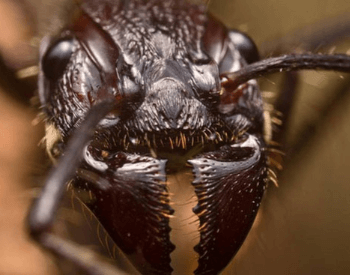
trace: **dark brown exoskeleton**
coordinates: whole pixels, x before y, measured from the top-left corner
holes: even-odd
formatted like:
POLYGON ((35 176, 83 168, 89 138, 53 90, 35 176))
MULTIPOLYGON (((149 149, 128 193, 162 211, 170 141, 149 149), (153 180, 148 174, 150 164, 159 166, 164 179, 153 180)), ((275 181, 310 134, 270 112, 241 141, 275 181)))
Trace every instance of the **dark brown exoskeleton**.
POLYGON ((189 166, 193 173, 192 183, 197 199, 197 205, 192 209, 199 219, 199 242, 194 248, 198 255, 198 266, 194 274, 217 274, 227 265, 243 243, 255 219, 268 179, 267 141, 264 136, 263 102, 255 78, 259 74, 287 68, 318 68, 348 70, 342 55, 331 60, 318 57, 301 56, 297 61, 295 56, 282 58, 258 65, 251 75, 247 65, 259 59, 255 44, 244 34, 228 29, 206 13, 204 6, 193 5, 184 1, 100 0, 85 0, 80 13, 55 39, 45 39, 42 44, 39 83, 39 96, 47 118, 47 148, 53 160, 62 156, 57 167, 50 174, 41 196, 34 204, 29 219, 32 236, 42 245, 56 254, 71 260, 91 274, 108 274, 103 268, 80 255, 78 248, 52 234, 50 230, 66 184, 70 180, 77 196, 93 213, 116 244, 142 274, 172 274, 171 253, 177 248, 172 242, 170 219, 177 214, 170 204, 167 177, 175 174, 189 166))

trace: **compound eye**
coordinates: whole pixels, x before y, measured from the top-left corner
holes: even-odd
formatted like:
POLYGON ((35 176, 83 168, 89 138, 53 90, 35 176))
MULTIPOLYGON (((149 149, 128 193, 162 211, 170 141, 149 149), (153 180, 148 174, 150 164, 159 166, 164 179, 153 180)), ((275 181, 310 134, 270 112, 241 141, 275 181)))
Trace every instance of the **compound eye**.
POLYGON ((73 50, 73 39, 69 37, 69 38, 66 37, 58 40, 53 44, 49 47, 42 60, 42 69, 46 77, 50 80, 55 81, 59 79, 63 74, 66 68, 72 54, 73 50))
POLYGON ((234 44, 237 49, 248 64, 259 61, 259 59, 260 59, 258 50, 254 42, 250 37, 245 34, 235 30, 231 30, 227 33, 229 38, 234 44))

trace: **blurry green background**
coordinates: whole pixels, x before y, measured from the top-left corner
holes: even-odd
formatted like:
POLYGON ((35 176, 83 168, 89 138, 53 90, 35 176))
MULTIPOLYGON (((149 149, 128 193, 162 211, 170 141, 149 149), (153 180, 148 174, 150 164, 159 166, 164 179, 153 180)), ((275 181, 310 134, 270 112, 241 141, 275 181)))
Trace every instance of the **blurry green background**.
MULTIPOLYGON (((346 96, 330 115, 324 121, 316 136, 308 146, 294 158, 281 176, 278 189, 271 184, 268 189, 258 219, 251 234, 231 266, 223 274, 270 274, 350 274, 350 126, 350 96, 346 96)), ((32 122, 35 116, 35 112, 16 103, 4 94, 0 94, 0 210, 0 274, 53 274, 53 263, 46 257, 41 255, 36 247, 26 242, 23 220, 31 197, 30 175, 37 171, 40 164, 35 154, 40 149, 36 146, 43 134, 41 126, 33 126, 32 122)), ((286 39, 283 49, 289 52, 298 51, 303 42, 299 37, 301 31, 310 36, 313 28, 327 32, 335 26, 342 25, 350 21, 350 2, 346 0, 309 0, 299 1, 247 0, 243 1, 212 0, 208 9, 229 26, 246 31, 256 42, 264 54, 270 55, 277 42, 286 39)), ((37 44, 38 39, 31 39, 33 35, 42 35, 53 27, 59 27, 61 23, 56 17, 61 8, 60 1, 28 0, 0 0, 0 48, 3 56, 7 57, 9 64, 17 68, 29 64, 34 64, 37 49, 29 46, 37 44), (15 6, 25 6, 22 14, 15 6)), ((297 133, 301 126, 320 117, 324 105, 346 82, 341 73, 325 72, 308 72, 301 75, 300 91, 288 137, 290 142, 298 138, 297 133)), ((274 76, 268 76, 264 81, 262 89, 266 91, 279 90, 280 80, 274 76)), ((346 52, 350 49, 348 37, 346 42, 337 43, 333 42, 322 51, 346 52)))

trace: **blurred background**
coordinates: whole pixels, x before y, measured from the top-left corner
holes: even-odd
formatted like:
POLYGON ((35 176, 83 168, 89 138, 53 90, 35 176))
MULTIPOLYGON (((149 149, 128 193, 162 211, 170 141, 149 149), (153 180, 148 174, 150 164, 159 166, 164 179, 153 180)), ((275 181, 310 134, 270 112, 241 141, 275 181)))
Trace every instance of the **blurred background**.
MULTIPOLYGON (((288 146, 284 172, 280 174, 279 189, 270 184, 254 227, 246 242, 231 265, 223 274, 350 274, 350 156, 350 97, 347 89, 349 81, 345 73, 319 72, 300 72, 297 101, 286 137, 288 145, 297 144, 297 149, 292 150, 288 146), (305 126, 316 124, 316 128, 305 131, 305 126), (324 116, 324 109, 327 105, 329 112, 324 116)), ((0 153, 0 274, 34 274, 55 274, 55 263, 27 239, 24 221, 30 202, 37 192, 36 188, 39 184, 47 166, 43 160, 43 148, 38 145, 44 134, 42 123, 37 123, 37 109, 19 101, 15 94, 18 88, 4 71, 0 71, 0 153)), ((281 1, 267 0, 211 0, 208 9, 228 26, 247 32, 256 42, 263 56, 269 56, 284 52, 299 52, 308 47, 307 41, 318 37, 312 47, 313 51, 350 53, 350 2, 346 0, 327 0, 281 1), (335 34, 341 39, 335 39, 329 34, 335 34), (341 28, 349 31, 337 33, 341 28)), ((5 63, 13 72, 36 64, 39 41, 42 36, 61 27, 64 23, 64 13, 74 1, 42 0, 0 0, 0 51, 5 63)), ((262 90, 266 92, 279 93, 282 81, 280 76, 269 76, 261 80, 262 90)), ((28 78, 23 85, 26 91, 20 98, 25 102, 29 101, 30 94, 35 92, 35 78, 28 78)))

